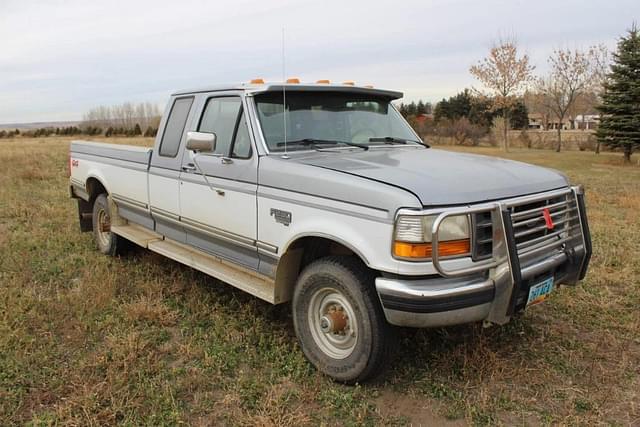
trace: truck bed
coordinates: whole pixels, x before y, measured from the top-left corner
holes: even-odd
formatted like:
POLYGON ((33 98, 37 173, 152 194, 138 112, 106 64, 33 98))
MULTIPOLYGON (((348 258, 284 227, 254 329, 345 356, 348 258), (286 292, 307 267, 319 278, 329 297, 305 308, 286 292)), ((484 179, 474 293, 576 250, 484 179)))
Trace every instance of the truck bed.
POLYGON ((148 165, 153 148, 120 144, 114 144, 91 141, 79 140, 75 140, 71 142, 70 149, 70 153, 79 153, 88 155, 113 159, 148 165))
POLYGON ((98 142, 76 140, 71 142, 70 149, 70 163, 72 191, 81 198, 86 198, 92 192, 90 186, 95 185, 100 185, 109 191, 111 198, 117 203, 123 217, 136 223, 147 226, 152 226, 149 210, 148 179, 148 171, 151 159, 152 148, 128 145, 113 144, 98 142))

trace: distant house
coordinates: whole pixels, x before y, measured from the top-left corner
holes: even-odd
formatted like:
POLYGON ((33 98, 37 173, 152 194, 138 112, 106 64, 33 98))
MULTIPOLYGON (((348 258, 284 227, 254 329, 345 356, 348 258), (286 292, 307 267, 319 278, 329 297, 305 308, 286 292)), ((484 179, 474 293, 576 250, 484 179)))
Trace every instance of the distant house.
POLYGON ((592 130, 597 129, 600 119, 600 115, 596 114, 587 114, 583 115, 577 115, 574 122, 576 129, 585 130, 592 130))
POLYGON ((550 118, 546 130, 555 130, 559 129, 566 130, 571 129, 571 123, 568 119, 564 119, 561 123, 557 118, 550 118))
POLYGON ((528 113, 529 124, 528 128, 534 130, 556 130, 559 128, 563 130, 571 129, 571 123, 567 118, 561 122, 553 117, 549 117, 539 113, 528 113))
POLYGON ((538 113, 532 113, 528 114, 528 120, 529 122, 528 127, 529 129, 540 130, 544 130, 545 126, 544 119, 543 115, 538 113))

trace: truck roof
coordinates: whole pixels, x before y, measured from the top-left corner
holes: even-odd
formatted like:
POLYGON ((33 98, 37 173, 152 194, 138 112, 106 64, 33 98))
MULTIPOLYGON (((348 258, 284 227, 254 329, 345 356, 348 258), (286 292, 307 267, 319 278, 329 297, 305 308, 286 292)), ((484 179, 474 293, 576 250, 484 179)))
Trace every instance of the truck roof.
POLYGON ((306 91, 329 92, 339 92, 368 94, 380 96, 393 100, 404 97, 402 92, 375 88, 368 86, 358 86, 348 83, 339 84, 331 83, 294 83, 268 82, 266 83, 251 83, 223 84, 187 90, 180 90, 173 93, 172 96, 184 95, 197 93, 221 91, 238 90, 244 91, 248 94, 254 94, 275 91, 281 91, 284 89, 287 91, 306 91))

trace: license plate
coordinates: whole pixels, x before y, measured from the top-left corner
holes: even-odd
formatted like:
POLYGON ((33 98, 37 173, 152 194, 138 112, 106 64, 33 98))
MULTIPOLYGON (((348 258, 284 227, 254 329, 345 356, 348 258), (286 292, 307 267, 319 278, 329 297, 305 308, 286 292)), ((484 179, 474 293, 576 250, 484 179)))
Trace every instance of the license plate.
POLYGON ((537 304, 545 300, 551 293, 553 291, 554 279, 553 277, 549 277, 542 282, 535 285, 531 286, 528 297, 527 306, 537 304))

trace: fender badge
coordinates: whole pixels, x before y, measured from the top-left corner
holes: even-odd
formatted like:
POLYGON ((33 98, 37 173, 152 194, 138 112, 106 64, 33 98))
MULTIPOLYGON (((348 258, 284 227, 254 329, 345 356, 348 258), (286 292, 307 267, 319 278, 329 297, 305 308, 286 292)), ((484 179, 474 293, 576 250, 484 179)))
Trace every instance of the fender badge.
POLYGON ((271 208, 270 211, 270 216, 274 217, 276 222, 284 225, 288 227, 291 222, 292 216, 291 212, 271 208))
POLYGON ((548 208, 544 208, 542 212, 545 221, 546 227, 548 230, 552 230, 555 226, 552 219, 550 212, 548 208))

